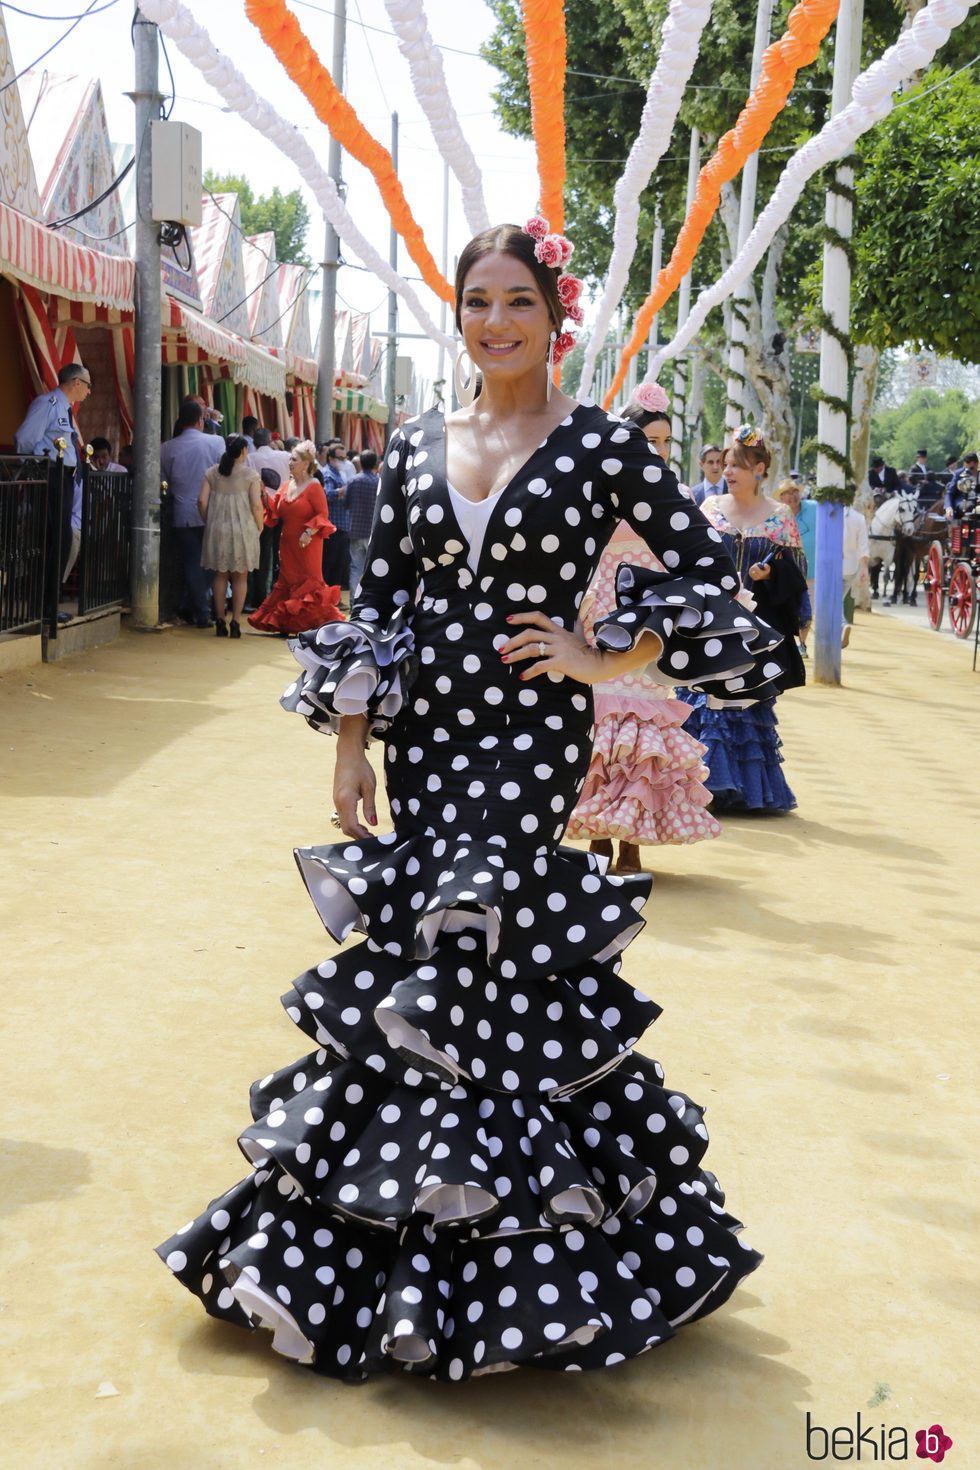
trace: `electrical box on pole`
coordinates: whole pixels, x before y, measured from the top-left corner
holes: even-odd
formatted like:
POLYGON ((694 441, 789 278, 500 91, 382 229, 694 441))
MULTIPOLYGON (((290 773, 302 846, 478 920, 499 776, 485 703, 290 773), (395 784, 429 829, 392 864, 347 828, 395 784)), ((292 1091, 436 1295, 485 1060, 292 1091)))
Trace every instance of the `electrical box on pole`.
POLYGON ((198 130, 183 122, 155 120, 150 123, 150 141, 152 168, 152 187, 151 214, 154 220, 198 226, 202 223, 202 136, 198 130))
POLYGON ((404 398, 409 397, 412 391, 413 379, 413 361, 411 357, 398 355, 395 360, 395 397, 404 398))

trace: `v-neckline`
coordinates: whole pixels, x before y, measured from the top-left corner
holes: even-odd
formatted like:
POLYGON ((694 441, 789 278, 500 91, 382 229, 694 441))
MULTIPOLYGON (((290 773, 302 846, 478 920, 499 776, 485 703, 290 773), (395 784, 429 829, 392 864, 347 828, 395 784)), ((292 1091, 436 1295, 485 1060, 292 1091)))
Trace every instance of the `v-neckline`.
MULTIPOLYGON (((530 453, 501 489, 482 501, 472 501, 456 487, 454 492, 469 504, 479 506, 491 501, 493 506, 487 516, 484 539, 473 575, 475 585, 479 588, 481 572, 488 544, 491 538, 491 527, 501 503, 510 493, 516 482, 526 477, 528 469, 536 457, 546 449, 560 429, 570 426, 577 413, 587 405, 577 402, 573 408, 546 436, 530 453)), ((442 410, 436 410, 441 426, 437 437, 440 460, 437 464, 442 490, 459 537, 466 545, 470 544, 456 514, 453 497, 449 492, 447 465, 446 416, 442 410)))

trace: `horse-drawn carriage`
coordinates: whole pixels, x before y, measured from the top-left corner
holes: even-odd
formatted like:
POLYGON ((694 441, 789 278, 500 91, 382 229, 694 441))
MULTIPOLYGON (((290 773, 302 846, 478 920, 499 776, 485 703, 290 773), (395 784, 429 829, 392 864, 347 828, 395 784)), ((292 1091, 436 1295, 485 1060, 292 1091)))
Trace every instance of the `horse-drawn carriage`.
POLYGON ((944 607, 948 601, 950 627, 957 637, 966 638, 972 631, 976 615, 980 572, 980 508, 977 483, 973 476, 960 476, 959 487, 965 494, 960 513, 949 524, 947 541, 935 540, 929 548, 924 579, 928 615, 931 626, 937 630, 941 625, 944 607))

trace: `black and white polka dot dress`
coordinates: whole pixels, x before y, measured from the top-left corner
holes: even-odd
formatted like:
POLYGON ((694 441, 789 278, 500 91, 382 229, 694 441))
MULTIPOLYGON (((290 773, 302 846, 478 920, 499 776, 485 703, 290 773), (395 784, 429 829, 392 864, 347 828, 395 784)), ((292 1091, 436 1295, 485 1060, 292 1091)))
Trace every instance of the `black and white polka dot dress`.
POLYGON ((332 938, 364 937, 298 977, 283 1004, 311 1044, 307 1056, 253 1085, 252 1122, 239 1139, 253 1172, 159 1248, 168 1265, 213 1316, 274 1331, 273 1347, 320 1373, 353 1380, 390 1368, 451 1380, 520 1364, 575 1371, 631 1358, 720 1304, 760 1258, 741 1243, 716 1179, 701 1166, 707 1142, 701 1107, 666 1084, 659 1064, 631 1050, 659 1008, 619 977, 621 952, 640 929, 650 879, 606 876, 603 861, 559 844, 589 764, 592 728, 591 690, 559 675, 524 681, 498 655, 510 614, 537 608, 570 628, 606 541, 621 518, 646 539, 669 572, 620 567, 617 610, 594 630, 604 647, 630 648, 647 628, 663 639, 662 675, 734 704, 770 695, 776 634, 733 600, 738 580, 720 541, 636 428, 583 403, 539 447, 495 500, 475 568, 446 487, 443 417, 434 411, 404 426, 389 445, 365 573, 349 624, 330 623, 293 644, 304 672, 282 701, 319 729, 336 728, 339 716, 364 710, 384 744, 393 833, 296 851, 299 870, 332 938))

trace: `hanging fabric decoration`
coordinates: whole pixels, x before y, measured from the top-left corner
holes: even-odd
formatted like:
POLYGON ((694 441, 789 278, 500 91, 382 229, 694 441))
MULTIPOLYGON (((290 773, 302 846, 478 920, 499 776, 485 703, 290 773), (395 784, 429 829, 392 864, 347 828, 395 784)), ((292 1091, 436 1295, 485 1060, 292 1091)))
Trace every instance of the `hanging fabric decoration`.
POLYGON ((522 0, 533 135, 537 152, 540 195, 540 214, 548 220, 552 231, 560 235, 564 228, 565 135, 564 102, 566 59, 566 32, 563 0, 522 0))
POLYGON ((614 193, 613 247, 606 281, 587 348, 577 397, 589 396, 597 359, 606 338, 607 331, 628 282, 630 267, 636 250, 641 196, 669 143, 682 96, 698 56, 702 32, 711 14, 712 0, 672 0, 663 31, 657 64, 650 82, 639 130, 614 193))
POLYGON ((829 163, 850 153, 856 140, 892 110, 895 90, 914 73, 925 69, 952 32, 980 0, 930 0, 892 46, 856 79, 849 104, 826 124, 821 131, 800 148, 787 165, 742 250, 722 277, 711 287, 701 292, 682 330, 650 362, 647 379, 655 378, 665 361, 681 352, 699 331, 711 309, 725 300, 752 272, 765 253, 780 225, 788 218, 809 179, 829 163))
POLYGON ((455 357, 456 341, 440 331, 428 314, 411 285, 389 265, 360 232, 339 195, 335 183, 318 162, 312 149, 295 126, 287 122, 267 101, 252 89, 228 58, 218 52, 206 30, 198 24, 189 10, 177 0, 139 0, 139 9, 151 21, 158 25, 234 111, 291 159, 315 195, 319 205, 341 239, 359 256, 365 267, 400 295, 425 333, 455 357))
POLYGON ((425 282, 435 294, 450 305, 454 304, 453 288, 441 273, 424 240, 423 234, 411 211, 398 178, 391 155, 366 129, 323 65, 295 17, 282 0, 246 0, 246 14, 337 141, 372 173, 395 229, 402 237, 425 282))
POLYGON ((629 362, 646 343, 651 323, 689 269, 719 203, 721 186, 737 174, 749 156, 758 150, 776 116, 784 107, 799 69, 816 58, 821 43, 837 15, 840 0, 802 0, 790 13, 785 34, 765 50, 758 82, 733 128, 720 139, 716 152, 700 172, 695 197, 677 239, 668 265, 661 271, 655 287, 637 314, 633 333, 622 354, 613 382, 602 401, 607 409, 626 378, 629 362))
POLYGON ((463 209, 470 230, 475 235, 488 228, 490 223, 483 194, 481 172, 472 151, 463 134, 447 88, 442 59, 429 34, 423 0, 385 0, 385 7, 399 42, 399 49, 408 62, 415 94, 428 120, 433 136, 442 155, 461 185, 463 209))

